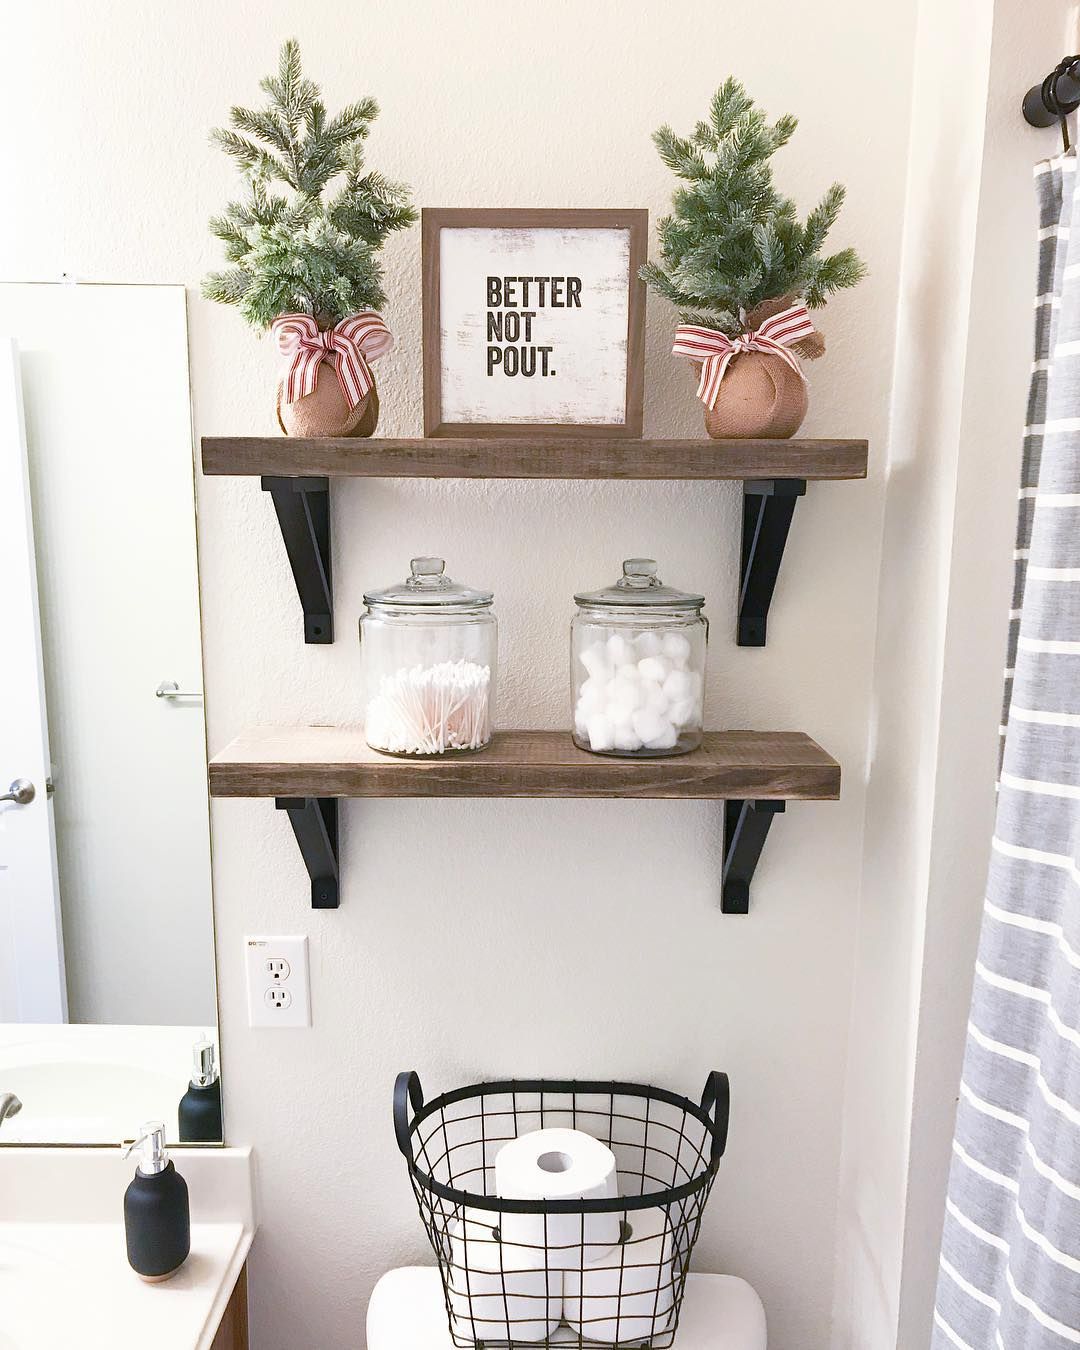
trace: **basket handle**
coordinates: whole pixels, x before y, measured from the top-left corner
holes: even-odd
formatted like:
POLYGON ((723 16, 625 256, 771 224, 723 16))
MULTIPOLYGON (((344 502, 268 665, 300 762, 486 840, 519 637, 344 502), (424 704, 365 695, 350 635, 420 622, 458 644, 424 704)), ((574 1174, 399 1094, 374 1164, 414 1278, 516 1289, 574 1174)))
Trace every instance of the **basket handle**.
POLYGON ((726 1148, 728 1133, 730 1106, 730 1091, 728 1074, 715 1070, 709 1073, 702 1095, 701 1102, 702 1109, 713 1117, 713 1133, 711 1154, 714 1165, 718 1163, 726 1148))
POLYGON ((402 1071, 397 1077, 394 1090, 393 1109, 395 1134, 400 1151, 411 1165, 414 1159, 411 1137, 409 1107, 410 1101, 414 1112, 418 1112, 424 1105, 424 1096, 419 1077, 415 1071, 402 1071))

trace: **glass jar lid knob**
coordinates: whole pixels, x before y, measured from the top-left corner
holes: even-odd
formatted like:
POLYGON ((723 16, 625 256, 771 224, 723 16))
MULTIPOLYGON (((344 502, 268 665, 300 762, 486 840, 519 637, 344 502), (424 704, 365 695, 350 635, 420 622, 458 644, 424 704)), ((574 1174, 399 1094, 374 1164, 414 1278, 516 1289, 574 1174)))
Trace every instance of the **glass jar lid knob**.
POLYGON ((412 575, 417 578, 426 576, 441 575, 445 569, 445 560, 437 557, 419 557, 411 560, 410 567, 412 575))
POLYGON ((449 588, 451 583, 444 577, 445 560, 437 557, 418 557, 410 560, 410 575, 405 584, 411 588, 436 589, 449 588))
POLYGON ((657 560, 644 558, 631 558, 623 561, 623 575, 616 584, 619 588, 626 589, 642 590, 663 585, 657 575, 658 565, 657 560))

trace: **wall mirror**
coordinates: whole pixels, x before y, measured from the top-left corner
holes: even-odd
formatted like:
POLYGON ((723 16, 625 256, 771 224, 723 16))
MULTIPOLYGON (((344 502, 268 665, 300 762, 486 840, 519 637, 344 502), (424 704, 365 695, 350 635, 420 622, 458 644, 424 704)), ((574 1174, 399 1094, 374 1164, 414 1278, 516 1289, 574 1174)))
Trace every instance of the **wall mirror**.
POLYGON ((0 521, 4 570, 0 606, 0 1143, 119 1143, 147 1120, 164 1120, 170 1140, 221 1137, 219 1107, 214 1125, 217 1030, 209 827, 185 295, 180 286, 4 284, 0 286, 0 521), (193 1078, 199 1090, 177 1116, 193 1078))

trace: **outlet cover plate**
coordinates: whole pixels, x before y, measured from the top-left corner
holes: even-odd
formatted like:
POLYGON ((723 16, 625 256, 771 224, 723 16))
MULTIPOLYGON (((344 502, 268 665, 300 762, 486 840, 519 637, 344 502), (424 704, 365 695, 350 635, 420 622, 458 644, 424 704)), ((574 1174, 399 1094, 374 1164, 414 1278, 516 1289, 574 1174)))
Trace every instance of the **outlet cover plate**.
POLYGON ((250 937, 244 939, 246 964, 249 1026, 261 1028, 311 1027, 308 951, 308 938, 304 936, 250 937))

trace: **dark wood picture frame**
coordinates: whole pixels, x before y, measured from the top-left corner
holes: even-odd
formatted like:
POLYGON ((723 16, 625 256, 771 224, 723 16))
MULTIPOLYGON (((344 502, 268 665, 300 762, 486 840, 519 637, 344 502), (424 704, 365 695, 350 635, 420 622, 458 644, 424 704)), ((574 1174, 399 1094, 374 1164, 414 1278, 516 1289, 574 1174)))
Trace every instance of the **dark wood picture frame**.
POLYGON ((648 210, 643 208, 614 209, 484 208, 422 208, 422 270, 424 430, 427 437, 523 438, 565 437, 568 432, 580 436, 641 438, 643 419, 645 287, 637 272, 647 258, 648 210), (556 228, 626 230, 629 235, 629 286, 625 415, 623 423, 451 423, 443 420, 441 401, 442 365, 440 310, 440 237, 442 229, 479 227, 514 229, 556 228))

